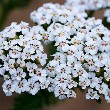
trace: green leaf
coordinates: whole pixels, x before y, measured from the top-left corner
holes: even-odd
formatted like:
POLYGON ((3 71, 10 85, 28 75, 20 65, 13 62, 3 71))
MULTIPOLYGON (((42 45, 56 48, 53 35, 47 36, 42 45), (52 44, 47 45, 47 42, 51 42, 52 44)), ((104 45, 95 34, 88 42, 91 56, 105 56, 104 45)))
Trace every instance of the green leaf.
POLYGON ((9 0, 9 8, 11 9, 16 8, 20 8, 28 5, 31 0, 9 0))
POLYGON ((54 104, 58 101, 57 97, 56 99, 53 93, 49 93, 47 90, 43 90, 37 93, 37 94, 33 96, 33 95, 27 93, 23 93, 23 94, 15 98, 14 107, 12 110, 41 110, 45 105, 49 105, 54 104))

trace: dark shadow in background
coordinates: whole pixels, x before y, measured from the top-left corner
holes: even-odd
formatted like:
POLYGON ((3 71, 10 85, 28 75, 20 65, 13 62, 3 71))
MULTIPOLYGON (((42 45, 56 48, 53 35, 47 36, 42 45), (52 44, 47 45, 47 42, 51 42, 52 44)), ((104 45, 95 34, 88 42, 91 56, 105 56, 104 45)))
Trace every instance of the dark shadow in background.
POLYGON ((5 20, 6 20, 9 13, 16 8, 22 8, 28 5, 31 0, 0 0, 0 30, 2 28, 5 22, 5 20))

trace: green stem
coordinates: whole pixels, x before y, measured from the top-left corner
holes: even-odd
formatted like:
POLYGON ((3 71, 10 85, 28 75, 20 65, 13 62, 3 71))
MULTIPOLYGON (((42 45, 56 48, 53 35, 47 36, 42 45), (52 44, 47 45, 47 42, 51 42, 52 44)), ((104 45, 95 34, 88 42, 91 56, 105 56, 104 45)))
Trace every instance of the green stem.
POLYGON ((7 18, 9 11, 5 6, 3 9, 2 7, 2 12, 0 16, 0 30, 3 28, 5 21, 7 18))
POLYGON ((88 17, 93 17, 94 11, 92 10, 88 12, 88 17))

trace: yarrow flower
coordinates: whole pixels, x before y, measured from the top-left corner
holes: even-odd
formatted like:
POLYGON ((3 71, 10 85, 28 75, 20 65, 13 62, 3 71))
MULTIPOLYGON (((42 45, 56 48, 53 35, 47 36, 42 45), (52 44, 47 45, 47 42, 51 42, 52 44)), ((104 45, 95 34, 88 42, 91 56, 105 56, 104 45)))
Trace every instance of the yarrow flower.
POLYGON ((2 32, 0 32, 0 55, 0 62, 1 64, 0 69, 0 73, 4 78, 5 81, 3 85, 3 89, 7 96, 8 95, 12 95, 13 92, 19 93, 27 91, 28 92, 34 95, 42 88, 41 84, 43 84, 46 80, 47 75, 45 70, 38 67, 39 64, 43 65, 46 64, 47 54, 44 53, 44 49, 42 44, 41 42, 42 38, 42 34, 44 31, 44 29, 40 26, 35 26, 31 28, 28 23, 22 22, 19 24, 18 24, 14 22, 10 26, 5 28, 2 32))
POLYGON ((103 8, 110 7, 110 1, 108 0, 66 0, 66 1, 65 5, 69 6, 67 5, 74 7, 74 6, 80 8, 78 9, 87 10, 97 10, 103 8))
POLYGON ((109 45, 110 47, 110 31, 105 27, 103 25, 101 19, 97 20, 94 18, 90 18, 86 20, 84 18, 80 18, 76 17, 72 21, 68 21, 68 22, 64 24, 56 22, 50 24, 47 28, 48 38, 47 42, 54 42, 54 46, 57 48, 57 52, 53 55, 51 56, 55 57, 50 61, 49 62, 45 68, 46 71, 48 76, 48 83, 47 87, 50 92, 54 92, 55 96, 60 98, 61 99, 73 97, 75 98, 76 97, 75 88, 79 87, 82 89, 88 89, 88 93, 86 94, 86 98, 89 99, 94 99, 99 100, 100 96, 100 94, 105 94, 109 89, 108 83, 110 79, 109 74, 107 71, 109 71, 107 64, 108 64, 109 60, 106 60, 110 58, 109 52, 110 50, 109 45))
POLYGON ((102 24, 102 20, 93 18, 86 19, 87 15, 85 11, 90 10, 95 10, 106 7, 110 6, 109 0, 67 0, 66 4, 64 5, 49 3, 43 5, 43 6, 32 12, 31 11, 30 17, 33 22, 37 24, 37 26, 29 27, 29 23, 22 22, 18 24, 14 22, 10 26, 5 28, 0 34, 0 75, 2 75, 5 81, 3 85, 3 91, 7 94, 5 95, 10 95, 14 92, 18 93, 27 92, 33 95, 35 95, 39 90, 44 89, 48 89, 49 92, 54 92, 55 97, 59 97, 59 99, 71 98, 72 97, 76 98, 76 88, 79 88, 83 90, 87 90, 86 99, 91 99, 100 100, 100 95, 103 95, 109 104, 110 102, 110 84, 109 86, 110 78, 110 31, 102 24), (47 55, 44 51, 43 43, 49 46, 54 46, 56 49, 54 55, 52 52, 51 57, 52 59, 47 61, 46 63, 47 55))
POLYGON ((87 13, 85 11, 81 10, 79 10, 76 6, 75 8, 73 7, 61 5, 59 4, 47 3, 45 4, 41 7, 36 10, 35 9, 32 13, 31 11, 30 17, 32 21, 38 24, 42 25, 44 24, 48 24, 48 25, 52 22, 58 22, 65 23, 69 21, 69 22, 72 21, 73 18, 77 16, 78 17, 87 17, 87 13))

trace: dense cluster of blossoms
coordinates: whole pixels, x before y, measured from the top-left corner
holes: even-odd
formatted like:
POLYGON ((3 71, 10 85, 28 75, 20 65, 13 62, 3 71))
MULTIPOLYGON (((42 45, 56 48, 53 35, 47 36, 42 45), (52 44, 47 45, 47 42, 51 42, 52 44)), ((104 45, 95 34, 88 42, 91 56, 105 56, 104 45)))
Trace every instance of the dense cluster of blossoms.
POLYGON ((88 93, 86 94, 86 98, 89 99, 94 99, 98 100, 100 98, 100 94, 103 94, 108 102, 110 102, 110 97, 109 93, 110 89, 108 84, 110 80, 110 75, 109 71, 110 71, 109 67, 110 51, 110 33, 108 29, 102 25, 102 24, 101 20, 96 20, 93 18, 86 20, 83 18, 74 18, 72 22, 68 22, 64 25, 65 24, 55 23, 51 24, 47 29, 48 36, 48 40, 56 42, 55 43, 56 48, 57 46, 57 52, 53 55, 54 59, 48 63, 45 69, 46 69, 49 79, 50 84, 49 85, 48 90, 54 92, 55 96, 60 98, 61 99, 68 97, 76 97, 75 89, 76 87, 80 87, 82 89, 88 89, 88 93))
MULTIPOLYGON (((110 89, 108 84, 110 80, 109 66, 110 52, 110 31, 105 27, 103 25, 101 20, 95 20, 95 18, 90 18, 86 20, 84 17, 75 16, 71 18, 71 15, 61 18, 63 17, 59 14, 55 14, 58 16, 50 16, 50 12, 52 12, 58 10, 58 7, 56 9, 56 6, 61 6, 62 5, 54 4, 44 4, 42 8, 41 6, 37 11, 33 11, 30 16, 32 20, 33 21, 38 24, 41 24, 45 29, 45 24, 49 24, 46 29, 46 31, 43 35, 43 39, 45 44, 48 44, 53 42, 56 49, 57 47, 56 52, 53 56, 53 60, 49 62, 45 68, 48 77, 47 80, 48 84, 47 88, 50 92, 54 92, 55 96, 60 98, 61 99, 73 97, 76 97, 75 88, 88 89, 86 96, 87 99, 94 99, 99 100, 100 96, 100 95, 104 95, 105 99, 109 102, 110 102, 110 97, 109 93, 110 89), (37 17, 40 13, 41 14, 40 18, 45 18, 46 17, 42 23, 42 20, 37 17)), ((62 7, 58 12, 62 13, 66 11, 64 11, 64 5, 62 10, 62 7)))
POLYGON ((0 74, 3 75, 5 81, 3 85, 3 90, 6 94, 7 95, 11 95, 13 91, 14 92, 19 93, 27 91, 28 92, 34 95, 35 94, 41 89, 45 89, 45 85, 46 77, 47 75, 45 70, 37 67, 40 63, 43 66, 46 62, 47 56, 48 55, 44 53, 44 49, 41 43, 42 38, 42 34, 44 30, 41 26, 36 26, 32 27, 32 28, 28 26, 28 23, 22 22, 19 24, 18 24, 14 22, 10 26, 5 28, 1 33, 0 31, 0 74))
POLYGON ((74 17, 81 17, 79 18, 83 17, 87 17, 87 13, 85 11, 81 10, 80 11, 78 7, 76 7, 64 6, 64 5, 49 3, 44 4, 42 7, 41 7, 36 10, 35 9, 32 13, 31 11, 30 17, 32 21, 40 25, 45 24, 49 24, 53 22, 58 22, 63 23, 70 22, 72 21, 74 17))
POLYGON ((97 10, 103 8, 110 7, 110 0, 66 0, 66 1, 65 5, 69 6, 67 5, 74 7, 78 7, 79 9, 88 10, 97 10))
POLYGON ((12 23, 11 26, 5 28, 0 34, 0 73, 4 78, 5 81, 3 85, 3 89, 6 95, 10 95, 14 92, 20 93, 25 91, 30 93, 34 95, 41 89, 48 89, 49 92, 54 92, 55 96, 61 99, 73 97, 76 98, 76 93, 75 89, 79 88, 83 90, 87 90, 86 99, 94 99, 99 100, 102 94, 109 104, 110 102, 110 84, 109 86, 110 78, 110 31, 102 24, 102 20, 93 18, 86 19, 84 18, 88 16, 85 10, 96 10, 100 8, 109 6, 110 4, 108 0, 68 0, 66 5, 55 4, 49 3, 45 4, 37 10, 33 11, 30 15, 31 20, 38 25, 33 27, 32 28, 28 26, 28 23, 22 22, 20 24, 12 23), (56 48, 56 52, 52 55, 53 59, 46 63, 47 56, 44 52, 44 48, 43 47, 42 42, 47 45, 53 44, 56 48), (41 67, 43 68, 39 67, 39 63, 41 67))

